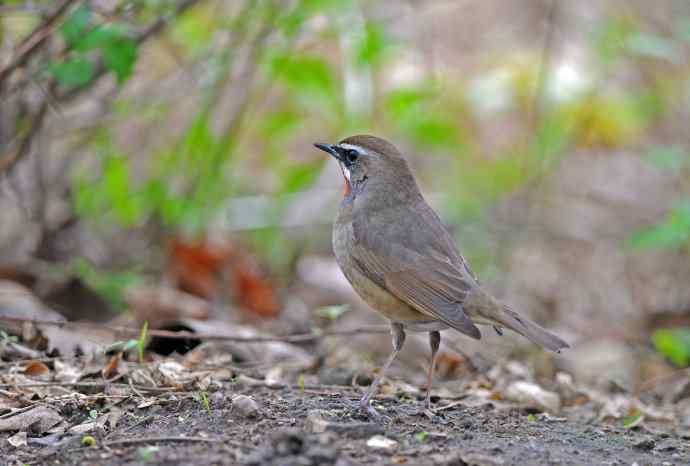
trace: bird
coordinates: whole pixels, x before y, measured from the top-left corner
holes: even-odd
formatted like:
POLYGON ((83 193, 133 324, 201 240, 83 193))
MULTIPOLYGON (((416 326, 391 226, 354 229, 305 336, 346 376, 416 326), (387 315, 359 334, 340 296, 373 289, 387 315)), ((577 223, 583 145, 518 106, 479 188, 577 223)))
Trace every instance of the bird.
POLYGON ((393 144, 382 138, 370 135, 353 135, 336 144, 314 143, 315 147, 329 154, 338 161, 344 180, 344 192, 332 231, 332 246, 337 263, 347 280, 366 304, 390 321, 393 350, 359 402, 359 409, 371 418, 381 418, 370 402, 387 370, 403 347, 407 332, 428 332, 431 355, 427 376, 425 413, 431 412, 431 391, 436 358, 441 342, 440 330, 452 329, 477 340, 482 337, 478 325, 489 325, 501 336, 503 328, 508 328, 548 350, 557 352, 570 346, 564 340, 513 310, 510 306, 498 300, 483 288, 458 248, 453 237, 436 213, 425 200, 405 158, 393 144))

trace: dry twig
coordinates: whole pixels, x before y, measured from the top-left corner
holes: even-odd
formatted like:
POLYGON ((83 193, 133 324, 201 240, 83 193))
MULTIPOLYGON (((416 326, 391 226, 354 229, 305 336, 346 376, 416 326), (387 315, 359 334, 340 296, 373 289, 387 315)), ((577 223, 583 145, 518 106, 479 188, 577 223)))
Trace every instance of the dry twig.
POLYGON ((51 34, 58 22, 60 18, 70 7, 77 0, 64 0, 56 9, 43 20, 22 42, 17 48, 10 63, 0 70, 0 88, 7 77, 18 68, 24 65, 28 60, 41 46, 51 34))
POLYGON ((195 437, 173 436, 154 436, 150 437, 139 437, 133 438, 112 440, 103 442, 104 446, 116 446, 137 444, 146 443, 171 442, 195 442, 218 443, 227 443, 234 446, 242 448, 248 448, 248 447, 232 440, 232 439, 225 437, 195 437))
MULTIPOLYGON (((367 334, 384 334, 390 331, 388 326, 363 326, 350 329, 309 333, 284 336, 267 336, 245 337, 229 335, 205 333, 197 333, 185 331, 147 330, 148 336, 153 337, 176 339, 193 339, 209 341, 214 340, 253 343, 280 342, 295 343, 312 341, 331 336, 351 336, 367 334)), ((30 323, 36 325, 79 328, 90 328, 111 331, 119 336, 128 337, 136 337, 140 335, 141 329, 126 327, 105 325, 100 323, 90 322, 43 320, 19 317, 0 316, 0 321, 23 323, 30 323)))

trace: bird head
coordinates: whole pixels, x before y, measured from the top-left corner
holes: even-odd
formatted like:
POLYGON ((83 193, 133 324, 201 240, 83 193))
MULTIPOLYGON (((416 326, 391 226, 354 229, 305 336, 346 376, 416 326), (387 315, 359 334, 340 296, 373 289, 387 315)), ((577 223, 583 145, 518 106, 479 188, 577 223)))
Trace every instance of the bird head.
POLYGON ((416 185, 406 161, 395 146, 383 139, 368 135, 356 135, 344 139, 336 144, 315 143, 315 146, 331 155, 338 161, 345 180, 345 196, 358 193, 365 189, 369 190, 377 187, 395 188, 413 186, 416 192, 416 185))

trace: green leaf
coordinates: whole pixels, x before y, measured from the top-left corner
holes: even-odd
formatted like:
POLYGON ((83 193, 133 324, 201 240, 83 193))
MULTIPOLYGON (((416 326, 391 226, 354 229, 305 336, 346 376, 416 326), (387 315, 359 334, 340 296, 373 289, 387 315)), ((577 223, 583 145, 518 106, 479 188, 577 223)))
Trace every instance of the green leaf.
POLYGON ((122 350, 123 352, 127 352, 134 349, 138 347, 138 340, 130 339, 125 343, 122 350))
POLYGON ((123 272, 119 272, 100 270, 93 266, 85 260, 81 259, 76 259, 74 265, 76 274, 102 297, 112 304, 116 310, 121 311, 126 309, 125 290, 133 285, 141 282, 141 277, 136 273, 131 271, 123 272))
POLYGON ((137 344, 139 361, 142 365, 144 361, 144 352, 146 347, 148 336, 148 321, 145 321, 140 331, 140 335, 137 344))
POLYGON ((656 146, 651 149, 647 155, 647 160, 651 163, 660 168, 674 171, 678 171, 686 165, 688 161, 688 155, 685 149, 679 145, 672 145, 668 146, 656 146))
POLYGON ((140 197, 135 195, 131 186, 131 172, 129 160, 123 156, 115 155, 107 158, 104 164, 102 183, 102 187, 106 198, 109 202, 113 212, 119 221, 126 226, 132 226, 140 221, 144 213, 143 205, 140 197))
POLYGON ((86 31, 91 19, 91 12, 87 5, 83 5, 73 11, 73 12, 60 28, 60 31, 67 43, 71 46, 73 46, 83 39, 85 31, 86 31))
POLYGON ((623 419, 623 426, 626 428, 631 428, 637 426, 643 419, 643 415, 641 411, 635 409, 632 413, 623 419))
POLYGON ((421 145, 432 147, 444 147, 457 149, 460 141, 460 135, 458 126, 450 114, 441 112, 437 100, 437 94, 430 89, 416 88, 402 89, 391 92, 386 98, 385 107, 390 116, 413 141, 421 145))
POLYGON ((124 29, 116 25, 100 25, 87 32, 80 38, 78 42, 74 44, 74 49, 82 52, 101 48, 113 42, 127 37, 124 29))
POLYGON ((640 32, 631 35, 626 42, 626 48, 631 52, 638 55, 653 58, 668 60, 674 62, 679 59, 679 50, 672 41, 654 34, 640 32))
POLYGON ((418 111, 420 105, 429 97, 429 93, 420 89, 412 88, 402 89, 393 91, 387 96, 385 105, 387 110, 393 118, 398 119, 407 117, 410 113, 418 111))
POLYGON ((199 399, 202 405, 207 412, 210 412, 210 402, 208 397, 207 392, 203 391, 199 393, 199 399))
POLYGON ((458 130, 455 124, 447 119, 439 115, 427 114, 414 119, 409 127, 411 137, 419 144, 434 147, 453 147, 458 140, 458 130))
POLYGON ((382 29, 379 24, 368 22, 365 27, 365 34, 361 41, 355 46, 355 59, 357 64, 364 66, 374 66, 382 62, 388 49, 388 43, 382 29))
POLYGON ((627 40, 633 32, 632 25, 627 21, 621 18, 613 17, 609 17, 602 27, 597 31, 594 42, 594 47, 601 63, 607 65, 613 62, 619 58, 625 48, 627 40))
POLYGON ((638 249, 675 248, 686 245, 690 239, 690 200, 682 200, 677 203, 664 221, 660 224, 645 230, 635 233, 628 241, 631 247, 638 249))
POLYGON ((140 457, 142 461, 147 462, 153 462, 156 458, 156 454, 160 451, 160 447, 156 446, 145 446, 147 447, 142 447, 137 450, 140 457))
POLYGON ((273 112, 263 117, 261 123, 261 130, 272 142, 276 139, 290 134, 297 129, 304 119, 301 115, 293 111, 286 110, 282 111, 273 112))
POLYGON ((294 36, 302 30, 302 27, 307 20, 319 14, 335 14, 335 10, 344 10, 352 7, 352 0, 300 0, 295 7, 287 15, 282 15, 278 18, 277 25, 288 37, 294 36))
POLYGON ((319 57, 305 56, 279 55, 273 58, 271 65, 271 69, 275 78, 281 81, 294 91, 311 94, 332 95, 336 93, 335 79, 334 74, 329 64, 319 57))
POLYGON ((129 38, 120 38, 103 44, 102 51, 104 62, 107 68, 115 73, 119 84, 124 83, 131 75, 137 59, 138 52, 137 43, 133 40, 129 38))
POLYGON ((72 86, 82 86, 90 82, 93 76, 93 67, 90 61, 82 57, 76 57, 72 59, 61 63, 52 63, 49 67, 50 72, 61 84, 72 86))
POLYGON ((675 365, 679 367, 686 367, 690 365, 690 328, 683 328, 681 329, 661 329, 654 332, 652 336, 652 340, 657 351, 669 359, 675 365))
POLYGON ((429 437, 429 433, 425 431, 419 431, 414 434, 415 439, 420 443, 424 443, 428 438, 429 437))
POLYGON ((306 164, 294 166, 286 170, 283 170, 283 184, 282 188, 283 192, 297 192, 306 188, 312 184, 315 181, 319 174, 319 168, 323 166, 322 162, 314 164, 306 164))
POLYGON ((344 305, 338 305, 328 306, 317 309, 316 313, 320 316, 328 319, 335 322, 338 318, 342 315, 349 310, 350 306, 346 304, 344 305))

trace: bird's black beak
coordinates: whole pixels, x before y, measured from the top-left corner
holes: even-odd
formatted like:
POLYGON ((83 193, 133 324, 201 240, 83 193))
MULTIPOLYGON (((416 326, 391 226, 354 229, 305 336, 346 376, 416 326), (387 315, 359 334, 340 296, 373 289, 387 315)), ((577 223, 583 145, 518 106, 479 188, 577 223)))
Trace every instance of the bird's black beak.
POLYGON ((339 161, 342 161, 340 154, 339 154, 335 145, 322 143, 316 143, 313 145, 317 148, 326 152, 335 158, 339 161))

